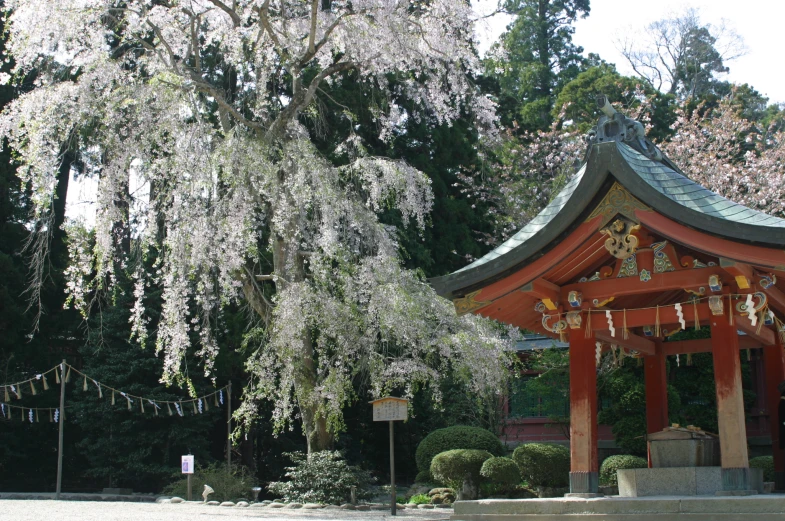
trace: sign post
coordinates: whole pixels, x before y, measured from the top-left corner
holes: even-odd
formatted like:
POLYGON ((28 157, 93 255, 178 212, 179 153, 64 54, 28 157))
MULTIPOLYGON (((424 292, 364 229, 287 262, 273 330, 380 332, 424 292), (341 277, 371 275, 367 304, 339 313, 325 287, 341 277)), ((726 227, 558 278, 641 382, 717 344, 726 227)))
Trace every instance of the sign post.
POLYGON ((373 421, 387 421, 389 425, 390 459, 391 487, 391 515, 396 516, 397 502, 395 482, 394 453, 394 421, 406 421, 408 417, 408 400, 396 397, 385 397, 370 402, 373 406, 373 421))
POLYGON ((182 473, 187 475, 187 500, 192 502, 192 476, 194 472, 194 455, 182 455, 181 458, 181 463, 182 473))
POLYGON ((63 358, 60 368, 60 380, 61 384, 60 395, 60 405, 58 413, 59 418, 58 450, 58 459, 56 485, 56 492, 55 499, 59 501, 61 494, 62 477, 63 465, 63 453, 64 435, 63 431, 64 427, 64 418, 65 414, 64 407, 66 367, 66 360, 63 358))

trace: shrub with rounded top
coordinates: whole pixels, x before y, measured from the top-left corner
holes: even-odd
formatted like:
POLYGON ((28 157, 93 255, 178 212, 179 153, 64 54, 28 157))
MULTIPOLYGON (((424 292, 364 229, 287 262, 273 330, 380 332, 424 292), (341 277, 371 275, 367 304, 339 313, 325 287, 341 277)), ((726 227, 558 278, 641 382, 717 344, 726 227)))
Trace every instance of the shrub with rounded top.
POLYGON ((479 474, 484 478, 494 483, 502 485, 516 485, 521 482, 521 476, 517 465, 511 458, 503 457, 492 457, 484 462, 479 474))
POLYGON ((763 480, 767 482, 775 481, 774 476, 774 467, 773 456, 762 456, 758 457, 752 458, 749 461, 750 468, 759 468, 763 469, 763 480))
POLYGON ((518 466, 522 477, 530 486, 557 487, 567 486, 569 482, 570 460, 570 454, 568 449, 561 445, 541 443, 529 443, 517 447, 513 454, 513 459, 518 466))
POLYGON ((616 470, 622 469, 648 468, 647 460, 641 457, 629 455, 613 455, 606 458, 601 465, 599 476, 600 482, 604 485, 618 485, 616 470))
POLYGON ((454 426, 433 431, 424 438, 418 446, 415 455, 417 466, 420 471, 430 471, 432 460, 437 454, 454 449, 468 449, 485 450, 496 456, 503 456, 505 452, 501 441, 491 432, 481 428, 465 426, 454 426))
POLYGON ((460 449, 456 449, 437 454, 433 459, 431 465, 431 474, 436 480, 445 484, 457 490, 461 489, 467 474, 476 486, 480 480, 480 472, 484 462, 493 456, 486 450, 460 449))
POLYGON ((433 479, 430 473, 430 469, 425 471, 419 471, 415 478, 415 483, 426 484, 433 483, 433 479))

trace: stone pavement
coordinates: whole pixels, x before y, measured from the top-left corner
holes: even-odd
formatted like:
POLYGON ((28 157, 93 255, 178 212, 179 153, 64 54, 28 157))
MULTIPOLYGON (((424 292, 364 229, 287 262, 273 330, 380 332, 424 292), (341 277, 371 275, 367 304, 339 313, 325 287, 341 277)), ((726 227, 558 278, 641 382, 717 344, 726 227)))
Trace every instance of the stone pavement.
POLYGON ((357 511, 325 508, 312 510, 257 507, 230 507, 210 506, 195 502, 175 504, 167 503, 163 504, 130 502, 25 500, 0 499, 0 519, 18 521, 39 521, 46 520, 69 521, 197 521, 201 520, 238 521, 253 518, 268 521, 343 521, 377 521, 399 519, 403 520, 448 521, 453 509, 405 509, 400 511, 394 519, 388 510, 379 510, 357 511))

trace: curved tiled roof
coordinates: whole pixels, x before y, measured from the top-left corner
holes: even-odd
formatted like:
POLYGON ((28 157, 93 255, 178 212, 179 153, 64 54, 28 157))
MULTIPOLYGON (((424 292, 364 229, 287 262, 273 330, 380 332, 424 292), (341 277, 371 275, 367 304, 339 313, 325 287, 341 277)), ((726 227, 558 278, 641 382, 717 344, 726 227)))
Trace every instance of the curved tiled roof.
POLYGON ((557 243, 562 235, 578 226, 603 187, 608 186, 607 179, 611 176, 638 199, 659 213, 682 224, 715 236, 739 242, 785 249, 785 219, 774 217, 731 201, 690 180, 666 157, 661 161, 652 159, 622 142, 613 141, 591 145, 587 161, 562 190, 536 217, 508 240, 478 260, 451 274, 431 279, 430 282, 440 295, 448 297, 465 292, 481 283, 490 283, 528 264, 557 243))

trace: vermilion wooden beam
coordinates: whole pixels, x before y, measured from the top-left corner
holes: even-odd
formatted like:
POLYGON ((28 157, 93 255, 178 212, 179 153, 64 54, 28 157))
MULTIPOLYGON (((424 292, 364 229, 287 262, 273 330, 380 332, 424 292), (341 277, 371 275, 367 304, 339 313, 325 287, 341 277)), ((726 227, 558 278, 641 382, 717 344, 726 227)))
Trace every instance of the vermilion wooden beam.
POLYGON ((538 278, 533 281, 526 284, 520 288, 520 291, 535 297, 543 302, 548 310, 556 310, 560 299, 560 287, 542 278, 538 278))
MULTIPOLYGON (((712 352, 712 348, 711 339, 698 339, 696 340, 690 340, 667 342, 663 342, 663 349, 665 356, 702 353, 708 352, 712 352)), ((762 344, 758 341, 748 336, 739 336, 739 349, 754 349, 761 348, 762 344)))
POLYGON ((702 286, 708 291, 708 280, 711 275, 717 275, 722 278, 722 270, 718 268, 705 268, 703 269, 692 269, 662 273, 651 275, 651 280, 647 282, 642 282, 639 277, 612 278, 596 281, 572 284, 563 286, 561 290, 561 300, 566 303, 568 293, 573 290, 582 292, 584 302, 591 302, 595 299, 602 301, 610 297, 619 297, 627 295, 637 295, 665 291, 688 289, 698 290, 702 286))
POLYGON ((546 253, 526 266, 502 279, 495 282, 483 288, 479 294, 474 297, 478 301, 492 301, 513 291, 517 290, 524 285, 539 277, 570 256, 588 240, 598 234, 597 228, 600 217, 598 216, 590 221, 584 222, 574 231, 546 253))
POLYGON ((779 412, 780 394, 778 386, 785 378, 785 358, 782 345, 777 335, 777 344, 763 347, 763 352, 766 388, 766 412, 768 412, 774 462, 775 480, 775 490, 785 490, 785 451, 779 447, 779 428, 785 418, 780 418, 779 412))
MULTIPOLYGON (((759 333, 757 325, 753 327, 748 317, 735 316, 734 324, 737 329, 742 331, 750 337, 764 345, 774 345, 776 341, 775 338, 775 334, 772 330, 765 326, 761 327, 759 333)), ((724 319, 727 323, 727 318, 724 319)))
POLYGON ((665 237, 678 243, 687 245, 699 251, 709 254, 776 270, 785 270, 785 250, 764 247, 739 243, 717 237, 689 228, 655 212, 636 210, 635 215, 645 227, 665 237))
POLYGON ((768 289, 761 289, 767 296, 769 304, 774 308, 781 312, 781 313, 785 314, 785 294, 776 287, 771 285, 768 289))
MULTIPOLYGON (((655 308, 649 309, 638 309, 626 310, 628 328, 647 326, 655 326, 657 312, 655 308)), ((678 318, 674 305, 659 306, 660 327, 670 324, 678 324, 678 318)), ((597 331, 609 329, 606 315, 604 310, 592 310, 592 330, 597 331)), ((624 310, 612 310, 611 314, 618 338, 621 337, 624 320, 624 310)), ((699 303, 697 307, 699 319, 705 324, 712 315, 707 303, 699 303)), ((694 312, 693 305, 683 304, 683 314, 687 324, 694 324, 694 312)), ((584 316, 584 325, 586 320, 584 316)))
POLYGON ((594 332, 597 340, 611 344, 614 344, 649 355, 655 354, 655 343, 647 339, 631 333, 628 335, 628 339, 624 340, 622 330, 620 328, 616 330, 616 336, 611 336, 609 329, 594 332))
POLYGON ((750 290, 753 279, 753 268, 748 264, 738 262, 722 257, 720 259, 720 267, 733 276, 739 289, 742 290, 750 290))

